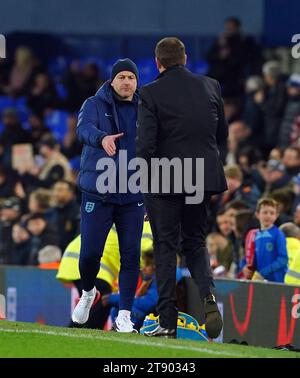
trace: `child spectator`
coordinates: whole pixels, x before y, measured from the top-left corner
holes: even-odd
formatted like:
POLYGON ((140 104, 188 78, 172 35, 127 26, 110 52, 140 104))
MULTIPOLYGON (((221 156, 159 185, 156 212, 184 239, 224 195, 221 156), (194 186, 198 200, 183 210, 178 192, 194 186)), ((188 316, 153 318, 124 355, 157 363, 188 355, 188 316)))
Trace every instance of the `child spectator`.
POLYGON ((288 257, 287 253, 286 240, 283 232, 274 225, 275 222, 279 214, 278 209, 278 204, 275 200, 268 198, 263 198, 259 200, 257 207, 256 215, 260 223, 260 228, 257 232, 255 238, 255 253, 253 267, 257 272, 256 274, 257 278, 275 282, 284 282, 284 277, 287 271, 288 257))
POLYGON ((31 214, 35 214, 37 213, 42 214, 45 216, 46 220, 50 222, 50 223, 54 223, 56 219, 55 213, 53 208, 50 207, 51 203, 52 195, 50 191, 41 187, 30 194, 29 199, 28 207, 31 214))
MULTIPOLYGON (((152 252, 146 252, 143 256, 144 266, 142 270, 143 281, 136 293, 132 309, 132 313, 131 318, 134 324, 134 328, 138 330, 142 326, 145 316, 152 312, 154 312, 156 307, 158 298, 156 282, 155 277, 155 270, 154 257, 152 252)), ((118 312, 119 300, 119 294, 109 294, 102 297, 102 303, 104 306, 108 305, 112 306, 111 314, 113 319, 117 316, 118 312)))
POLYGON ((216 216, 217 224, 219 230, 222 235, 227 238, 232 232, 232 222, 231 222, 229 217, 226 213, 225 209, 222 209, 221 211, 220 209, 216 216))
POLYGON ((210 258, 210 262, 214 277, 215 276, 224 276, 229 271, 231 264, 233 260, 232 246, 224 236, 219 233, 213 232, 208 235, 206 239, 208 251, 210 258))
POLYGON ((247 204, 250 208, 255 209, 256 203, 260 196, 260 192, 255 184, 251 183, 243 183, 243 173, 238 165, 234 165, 230 166, 226 166, 224 170, 227 183, 228 187, 228 191, 223 194, 223 200, 222 198, 223 205, 230 201, 237 200, 241 200, 247 204))

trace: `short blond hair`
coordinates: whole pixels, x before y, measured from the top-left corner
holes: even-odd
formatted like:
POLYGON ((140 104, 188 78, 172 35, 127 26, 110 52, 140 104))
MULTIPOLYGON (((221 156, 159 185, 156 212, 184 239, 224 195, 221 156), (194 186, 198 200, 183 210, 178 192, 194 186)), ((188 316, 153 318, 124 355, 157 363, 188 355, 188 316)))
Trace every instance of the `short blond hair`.
POLYGON ((242 181, 243 177, 243 175, 242 171, 238 165, 228 165, 224 167, 224 170, 226 178, 238 179, 238 180, 242 181))

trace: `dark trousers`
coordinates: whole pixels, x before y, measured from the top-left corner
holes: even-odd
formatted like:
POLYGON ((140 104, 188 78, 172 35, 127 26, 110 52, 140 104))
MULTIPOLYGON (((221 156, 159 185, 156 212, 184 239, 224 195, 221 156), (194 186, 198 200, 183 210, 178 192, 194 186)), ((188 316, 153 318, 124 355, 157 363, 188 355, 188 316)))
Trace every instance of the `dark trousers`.
POLYGON ((119 276, 120 306, 120 310, 127 310, 131 311, 137 285, 140 268, 140 250, 143 227, 144 211, 144 207, 134 203, 123 205, 118 205, 101 201, 87 195, 83 192, 81 207, 81 246, 79 262, 79 268, 81 277, 82 287, 85 291, 91 290, 95 284, 95 280, 100 268, 100 262, 108 234, 114 222, 117 231, 119 244, 121 265, 119 276))
POLYGON ((176 282, 176 253, 179 248, 179 242, 182 241, 181 250, 185 257, 187 266, 199 289, 200 296, 199 300, 205 298, 211 291, 214 286, 207 248, 205 243, 206 233, 206 227, 210 196, 206 193, 204 200, 201 204, 185 204, 185 195, 167 195, 161 196, 150 194, 145 195, 145 196, 145 204, 153 234, 155 255, 157 285, 159 298, 157 307, 160 317, 160 325, 165 328, 173 329, 177 327, 177 319, 176 296, 175 288, 176 282))

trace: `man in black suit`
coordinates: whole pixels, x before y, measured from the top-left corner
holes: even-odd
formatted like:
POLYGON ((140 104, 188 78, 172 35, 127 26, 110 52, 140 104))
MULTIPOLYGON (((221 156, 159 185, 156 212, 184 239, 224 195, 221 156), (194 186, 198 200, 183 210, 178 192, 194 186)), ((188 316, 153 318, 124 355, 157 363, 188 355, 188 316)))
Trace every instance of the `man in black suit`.
POLYGON ((160 325, 153 332, 145 332, 146 336, 176 338, 177 314, 175 289, 176 277, 176 252, 181 241, 182 252, 185 256, 187 265, 199 289, 200 297, 204 305, 206 320, 206 330, 210 338, 216 338, 221 331, 223 324, 212 290, 214 286, 205 240, 206 234, 206 225, 211 195, 225 191, 227 187, 219 150, 226 141, 228 133, 228 127, 224 117, 224 111, 219 82, 207 77, 195 75, 185 68, 186 57, 184 44, 178 38, 163 38, 156 46, 155 52, 157 67, 160 73, 157 80, 141 88, 138 113, 137 156, 146 160, 151 167, 149 191, 144 197, 148 215, 154 237, 157 285, 159 297, 158 308, 160 325), (160 158, 179 159, 183 167, 182 178, 174 167, 172 179, 176 180, 170 186, 170 193, 163 190, 165 175, 161 173, 159 190, 153 190, 153 181, 158 179, 155 173, 160 158), (194 199, 191 195, 191 182, 187 183, 186 178, 196 182, 194 199), (179 192, 176 188, 182 181, 184 189, 179 192), (198 162, 204 159, 204 171, 198 162), (184 164, 188 159, 194 164, 184 164))

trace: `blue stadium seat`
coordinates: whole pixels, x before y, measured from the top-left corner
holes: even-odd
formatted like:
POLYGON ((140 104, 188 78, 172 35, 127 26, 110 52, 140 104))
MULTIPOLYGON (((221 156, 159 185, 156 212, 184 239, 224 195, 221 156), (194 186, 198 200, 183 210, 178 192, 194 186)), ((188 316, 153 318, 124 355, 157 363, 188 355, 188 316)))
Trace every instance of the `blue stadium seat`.
POLYGON ((20 97, 15 100, 14 102, 14 106, 15 108, 18 112, 22 123, 27 121, 28 119, 28 117, 31 112, 29 108, 27 106, 27 99, 24 95, 24 97, 20 97))
POLYGON ((71 61, 72 60, 68 57, 64 56, 57 56, 49 62, 48 67, 48 71, 49 75, 53 78, 60 77, 65 73, 71 61))
POLYGON ((203 75, 207 74, 209 67, 207 61, 203 60, 199 61, 196 61, 194 65, 193 71, 198 74, 203 75))
POLYGON ((0 96, 0 116, 2 116, 3 109, 10 108, 14 107, 14 100, 11 98, 7 96, 0 96))
POLYGON ((94 56, 89 56, 80 59, 81 68, 83 68, 85 64, 89 63, 93 63, 97 65, 100 70, 100 71, 104 70, 105 66, 105 62, 102 58, 94 56))
POLYGON ((110 77, 113 64, 120 58, 112 58, 110 59, 106 59, 104 62, 104 68, 102 73, 105 80, 108 80, 110 77))
POLYGON ((66 111, 60 110, 55 110, 45 117, 45 123, 46 125, 51 131, 55 137, 58 143, 62 144, 65 135, 67 131, 67 123, 69 115, 70 114, 66 111))
POLYGON ((147 59, 138 59, 136 62, 137 65, 139 70, 139 86, 141 86, 152 81, 157 77, 159 73, 156 67, 155 61, 154 58, 149 58, 147 59))
POLYGON ((69 164, 72 170, 77 171, 79 171, 80 167, 80 163, 81 157, 79 156, 77 156, 69 160, 69 164))
POLYGON ((30 109, 27 108, 27 106, 26 101, 27 101, 26 97, 21 97, 14 99, 8 96, 0 96, 0 118, 2 115, 3 111, 7 108, 13 108, 18 112, 20 119, 22 123, 26 122, 30 113, 30 109))
POLYGON ((63 100, 67 98, 68 94, 67 90, 64 85, 60 81, 56 81, 55 84, 55 88, 57 93, 60 98, 61 99, 63 100))

